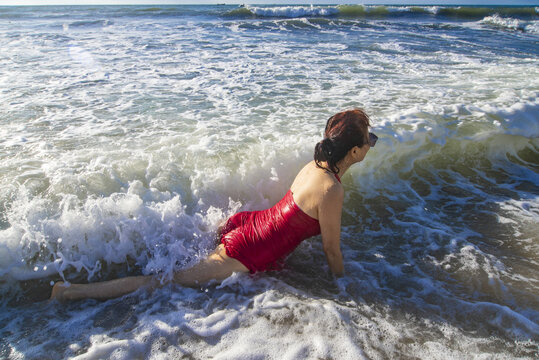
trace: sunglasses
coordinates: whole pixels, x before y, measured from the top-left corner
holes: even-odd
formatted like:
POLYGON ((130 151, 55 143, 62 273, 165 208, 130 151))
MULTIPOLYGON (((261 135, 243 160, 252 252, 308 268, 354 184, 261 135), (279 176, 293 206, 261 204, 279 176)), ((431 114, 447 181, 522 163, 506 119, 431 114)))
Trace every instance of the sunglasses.
POLYGON ((378 139, 378 138, 374 133, 370 133, 369 131, 369 135, 368 144, 371 146, 369 147, 374 147, 378 139))

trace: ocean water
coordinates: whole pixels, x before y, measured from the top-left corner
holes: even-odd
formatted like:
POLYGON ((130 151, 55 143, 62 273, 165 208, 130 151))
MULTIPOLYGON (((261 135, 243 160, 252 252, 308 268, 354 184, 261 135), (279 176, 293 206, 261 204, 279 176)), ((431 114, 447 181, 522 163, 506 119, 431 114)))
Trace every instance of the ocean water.
POLYGON ((11 359, 170 359, 533 359, 539 356, 539 30, 538 8, 306 6, 65 6, 49 7, 0 7, 0 358, 11 359), (193 289, 169 285, 150 294, 142 291, 103 303, 92 300, 63 304, 45 302, 55 281, 90 282, 137 274, 156 274, 165 280, 174 270, 190 266, 214 248, 216 227, 235 211, 265 209, 281 199, 299 169, 310 160, 327 118, 338 111, 361 106, 371 115, 378 142, 362 163, 354 166, 342 179, 346 191, 342 225, 342 247, 347 276, 335 282, 329 275, 319 237, 305 241, 288 259, 284 271, 252 275, 236 274, 222 283, 193 289))

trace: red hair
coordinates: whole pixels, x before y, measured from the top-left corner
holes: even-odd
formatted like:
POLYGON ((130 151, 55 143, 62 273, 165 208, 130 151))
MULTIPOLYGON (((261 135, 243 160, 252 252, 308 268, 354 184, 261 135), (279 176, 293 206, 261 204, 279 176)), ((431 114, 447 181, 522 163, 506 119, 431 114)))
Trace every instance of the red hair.
POLYGON ((325 131, 323 140, 315 145, 314 160, 318 167, 337 174, 339 170, 337 163, 342 160, 351 149, 355 146, 361 147, 368 142, 368 129, 370 125, 370 119, 363 109, 354 109, 338 113, 329 118, 326 124, 325 131), (324 160, 328 167, 325 167, 321 164, 324 160))

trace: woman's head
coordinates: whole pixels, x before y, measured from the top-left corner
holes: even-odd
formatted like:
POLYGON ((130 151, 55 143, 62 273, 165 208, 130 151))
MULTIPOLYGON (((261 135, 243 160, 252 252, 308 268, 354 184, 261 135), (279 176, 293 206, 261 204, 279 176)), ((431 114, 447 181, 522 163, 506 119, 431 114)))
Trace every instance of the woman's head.
POLYGON ((335 173, 339 172, 337 165, 348 153, 351 149, 357 146, 360 148, 369 143, 369 134, 368 129, 370 125, 370 120, 367 114, 361 109, 354 109, 335 114, 328 119, 326 126, 323 140, 316 144, 315 148, 314 157, 315 162, 318 167, 335 173), (327 167, 323 166, 322 162, 327 162, 327 167))

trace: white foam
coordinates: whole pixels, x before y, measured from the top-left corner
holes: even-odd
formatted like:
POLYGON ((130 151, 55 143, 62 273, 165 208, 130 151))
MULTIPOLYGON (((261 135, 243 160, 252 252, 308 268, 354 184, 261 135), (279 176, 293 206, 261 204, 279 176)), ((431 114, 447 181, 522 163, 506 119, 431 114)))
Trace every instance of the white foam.
MULTIPOLYGON (((155 294, 153 298, 141 299, 137 305, 140 317, 135 328, 122 330, 122 325, 100 329, 99 334, 91 335, 78 358, 112 357, 118 359, 126 359, 142 356, 155 359, 172 356, 194 356, 198 358, 214 357, 219 359, 264 357, 270 359, 303 357, 362 358, 405 352, 433 358, 442 358, 450 352, 454 358, 474 351, 477 341, 463 333, 458 327, 409 314, 396 315, 405 317, 407 327, 395 320, 389 308, 382 306, 375 308, 363 303, 348 302, 344 304, 337 304, 331 300, 302 298, 292 292, 286 293, 269 289, 260 293, 238 294, 234 296, 222 292, 212 293, 218 304, 229 304, 205 309, 193 309, 186 304, 202 299, 200 295, 190 290, 179 290, 162 294, 155 294), (420 328, 426 336, 430 330, 444 334, 435 341, 417 342, 412 328, 420 328), (156 310, 166 302, 171 304, 175 309, 164 314, 156 310), (447 345, 459 339, 459 349, 450 349, 447 345)), ((478 303, 475 309, 498 315, 490 317, 492 323, 514 316, 509 309, 501 309, 492 304, 478 303)), ((88 313, 78 318, 81 322, 96 316, 88 313)), ((107 312, 106 305, 96 304, 99 312, 107 312)), ((77 332, 82 328, 75 327, 70 330, 77 332)), ((119 302, 107 306, 114 308, 119 302)))
POLYGON ((490 106, 485 107, 484 111, 500 117, 504 129, 507 134, 522 136, 531 139, 539 137, 539 105, 535 102, 518 102, 505 109, 501 109, 490 106))
POLYGON ((335 15, 339 13, 339 9, 336 7, 324 7, 314 6, 295 6, 273 7, 258 7, 248 6, 249 11, 258 16, 269 17, 278 17, 297 18, 301 17, 322 16, 328 16, 335 15))
POLYGON ((101 268, 101 262, 109 264, 115 263, 124 264, 128 258, 135 259, 144 269, 147 274, 162 271, 169 275, 178 263, 185 267, 187 262, 193 261, 204 252, 211 241, 212 231, 224 217, 224 213, 220 209, 210 208, 208 218, 196 213, 192 215, 187 214, 179 196, 170 196, 156 191, 158 202, 149 201, 145 203, 140 196, 148 198, 153 191, 144 189, 139 181, 130 185, 127 194, 114 194, 105 198, 90 198, 82 202, 72 196, 65 196, 58 208, 58 213, 49 218, 44 211, 49 205, 41 199, 35 199, 26 203, 16 210, 25 212, 19 215, 12 212, 9 216, 12 226, 0 232, 3 241, 2 262, 2 275, 9 275, 19 280, 49 276, 56 272, 62 273, 73 268, 78 272, 85 268, 89 279, 101 268), (21 262, 23 259, 35 258, 42 259, 53 257, 52 261, 35 260, 21 262))
POLYGON ((481 24, 498 28, 516 31, 522 31, 535 34, 539 33, 539 22, 536 20, 527 21, 508 17, 502 17, 497 14, 486 17, 479 22, 481 24))

